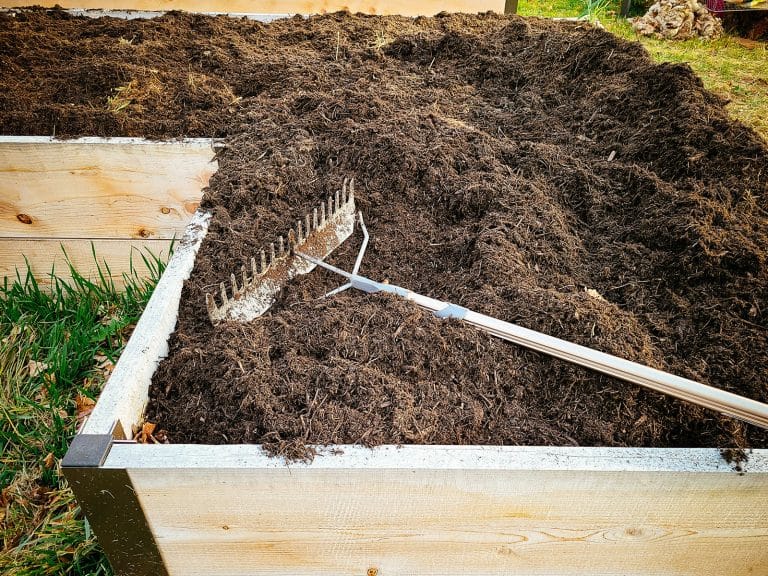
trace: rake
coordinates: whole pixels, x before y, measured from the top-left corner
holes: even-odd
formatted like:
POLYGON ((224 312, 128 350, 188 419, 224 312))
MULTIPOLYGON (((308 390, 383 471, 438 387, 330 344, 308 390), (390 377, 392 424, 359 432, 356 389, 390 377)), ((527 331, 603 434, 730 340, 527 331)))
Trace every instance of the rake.
POLYGON ((271 243, 268 248, 260 251, 259 258, 250 258, 250 272, 245 265, 241 268, 240 282, 235 274, 230 275, 230 293, 223 281, 219 286, 219 304, 212 293, 206 294, 206 304, 209 317, 214 324, 225 320, 250 321, 264 314, 272 305, 283 286, 296 276, 310 272, 317 266, 310 258, 322 261, 352 234, 355 221, 354 180, 345 179, 341 190, 331 195, 305 216, 303 220, 298 220, 286 237, 280 236, 277 243, 271 243), (308 257, 295 257, 298 249, 308 257))
POLYGON ((369 294, 384 293, 396 295, 432 312, 439 318, 460 320, 502 339, 599 372, 667 394, 764 428, 768 428, 768 405, 742 396, 513 324, 493 317, 478 313, 461 306, 422 295, 402 287, 376 281, 357 274, 370 238, 360 212, 357 219, 364 237, 352 273, 324 262, 325 258, 352 234, 355 222, 354 180, 345 180, 341 192, 337 192, 305 219, 303 227, 301 221, 288 235, 287 250, 282 237, 269 248, 269 262, 264 250, 260 257, 261 267, 257 270, 255 258, 251 260, 252 275, 248 277, 245 266, 242 270, 242 280, 239 287, 235 275, 231 275, 232 295, 228 297, 225 284, 220 285, 221 306, 217 304, 212 294, 205 295, 210 320, 215 323, 225 320, 249 321, 263 314, 272 304, 282 286, 297 275, 307 273, 319 266, 345 278, 348 282, 323 296, 329 297, 349 288, 354 288, 369 294))

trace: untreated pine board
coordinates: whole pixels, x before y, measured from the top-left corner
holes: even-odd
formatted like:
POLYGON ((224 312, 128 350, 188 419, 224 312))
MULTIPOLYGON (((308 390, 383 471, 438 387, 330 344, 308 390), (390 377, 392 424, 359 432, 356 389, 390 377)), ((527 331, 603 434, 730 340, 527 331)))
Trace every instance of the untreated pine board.
POLYGON ((27 272, 27 262, 33 275, 39 283, 46 285, 51 283, 50 273, 53 269, 57 277, 66 280, 71 277, 67 263, 67 256, 79 275, 94 281, 99 279, 97 261, 107 276, 105 262, 109 265, 110 276, 118 287, 123 286, 123 273, 130 274, 133 268, 140 278, 147 278, 149 271, 141 255, 151 259, 153 255, 167 261, 172 240, 152 240, 66 239, 0 239, 0 281, 5 277, 11 280, 16 278, 17 270, 23 280, 27 272))
POLYGON ((139 424, 147 401, 151 380, 159 361, 167 355, 169 338, 176 325, 182 286, 192 271, 196 254, 206 233, 211 214, 203 211, 197 211, 188 226, 186 232, 177 245, 171 258, 111 375, 92 413, 82 428, 82 432, 88 434, 111 434, 116 423, 129 435, 139 424))
POLYGON ((385 447, 371 452, 366 462, 360 447, 339 447, 360 457, 356 467, 344 456, 327 455, 319 463, 286 465, 277 459, 259 468, 216 456, 216 451, 254 450, 241 447, 199 447, 208 451, 208 468, 184 467, 187 446, 154 447, 119 445, 113 446, 105 466, 125 466, 170 575, 360 575, 367 574, 472 575, 505 574, 721 576, 768 573, 768 486, 766 469, 739 475, 722 462, 716 449, 699 456, 702 472, 686 468, 687 450, 666 450, 674 465, 654 465, 653 450, 581 448, 385 447), (148 448, 157 455, 141 463, 140 450, 148 448), (634 470, 645 453, 649 464, 634 470))
MULTIPOLYGON (((95 19, 105 17, 129 20, 138 19, 152 19, 160 17, 167 13, 166 11, 154 10, 150 11, 132 10, 124 10, 83 9, 73 8, 63 10, 68 14, 73 16, 84 17, 95 19)), ((225 16, 236 19, 243 18, 267 23, 284 18, 288 18, 294 16, 294 14, 267 14, 224 12, 199 12, 199 14, 210 16, 225 16)), ((0 7, 0 12, 9 12, 13 14, 24 10, 24 8, 4 8, 0 7)))
POLYGON ((86 138, 66 141, 36 137, 0 137, 0 238, 54 238, 171 239, 180 236, 200 202, 204 188, 217 167, 214 157, 213 140, 207 139, 162 142, 128 138, 86 138))
MULTIPOLYGON (((166 0, 49 0, 37 4, 47 7, 52 7, 57 4, 64 8, 158 11, 179 10, 194 12, 225 12, 270 14, 268 13, 314 14, 332 12, 343 10, 384 15, 399 14, 407 16, 433 15, 443 11, 475 13, 489 11, 504 12, 505 6, 504 0, 418 0, 414 1, 402 0, 166 0)), ((28 1, 0 0, 0 7, 15 7, 28 5, 28 1)))

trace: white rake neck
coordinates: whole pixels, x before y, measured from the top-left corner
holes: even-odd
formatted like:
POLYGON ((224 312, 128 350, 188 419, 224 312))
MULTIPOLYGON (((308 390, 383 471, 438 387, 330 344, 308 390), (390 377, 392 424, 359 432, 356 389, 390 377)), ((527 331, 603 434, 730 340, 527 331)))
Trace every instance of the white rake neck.
POLYGON ((399 286, 377 282, 363 276, 347 272, 310 256, 297 252, 302 257, 319 266, 346 278, 350 283, 340 288, 353 287, 368 293, 384 292, 397 295, 435 313, 436 317, 462 320, 499 338, 602 373, 667 394, 764 428, 768 428, 768 405, 730 392, 675 375, 532 330, 446 302, 425 296, 399 286))

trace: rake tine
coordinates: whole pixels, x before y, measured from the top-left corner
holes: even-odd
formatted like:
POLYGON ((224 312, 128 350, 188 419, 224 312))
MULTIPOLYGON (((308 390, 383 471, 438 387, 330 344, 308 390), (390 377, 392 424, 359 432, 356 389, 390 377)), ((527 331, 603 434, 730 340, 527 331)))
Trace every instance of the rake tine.
POLYGON ((206 305, 209 316, 212 319, 219 319, 219 312, 212 294, 206 292, 206 305))
MULTIPOLYGON (((298 275, 310 272, 317 265, 297 256, 300 250, 322 261, 337 247, 351 235, 354 229, 356 213, 351 187, 351 180, 345 179, 341 188, 327 195, 289 229, 286 235, 277 237, 273 243, 267 244, 238 271, 229 275, 228 281, 219 285, 220 296, 214 292, 206 295, 206 305, 210 320, 215 324, 223 320, 250 321, 263 314, 273 304, 280 289, 289 281, 298 275)), ((347 288, 341 287, 338 292, 347 288)))

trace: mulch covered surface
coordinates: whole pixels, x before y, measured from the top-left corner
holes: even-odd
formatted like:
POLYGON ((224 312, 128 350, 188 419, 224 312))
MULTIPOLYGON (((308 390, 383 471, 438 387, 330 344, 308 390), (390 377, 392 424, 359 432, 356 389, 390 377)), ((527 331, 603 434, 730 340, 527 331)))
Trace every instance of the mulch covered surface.
MULTIPOLYGON (((156 373, 147 415, 175 442, 262 443, 274 451, 300 458, 306 444, 382 443, 768 447, 767 432, 691 405, 506 343, 455 321, 442 321, 399 299, 350 291, 326 300, 316 298, 343 281, 319 269, 288 284, 269 313, 252 323, 209 324, 203 297, 349 177, 357 179, 357 201, 373 237, 360 272, 530 328, 768 402, 768 211, 768 147, 754 132, 728 118, 723 105, 686 66, 653 63, 642 47, 582 24, 490 15, 445 15, 417 20, 336 14, 269 24, 177 14, 150 21, 87 20, 38 13, 0 17, 0 125, 3 133, 171 137, 214 136, 226 138, 204 205, 216 214, 187 285, 170 354, 156 373)), ((350 270, 360 241, 358 232, 329 259, 350 270)))

